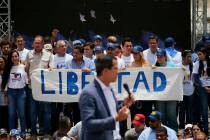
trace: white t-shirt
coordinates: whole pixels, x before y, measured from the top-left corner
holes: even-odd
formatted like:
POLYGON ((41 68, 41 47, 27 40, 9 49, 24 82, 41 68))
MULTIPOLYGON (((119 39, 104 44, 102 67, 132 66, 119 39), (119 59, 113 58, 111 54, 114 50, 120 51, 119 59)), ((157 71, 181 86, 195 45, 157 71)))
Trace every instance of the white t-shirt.
POLYGON ((183 91, 185 96, 189 96, 193 94, 194 90, 194 88, 192 78, 192 73, 190 76, 190 69, 189 65, 186 65, 184 66, 186 70, 185 69, 185 74, 183 82, 183 91))
POLYGON ((25 48, 21 51, 18 51, 20 59, 20 60, 24 62, 26 59, 27 55, 29 51, 29 50, 25 48))
POLYGON ((182 59, 181 52, 179 52, 177 51, 176 55, 173 57, 170 56, 166 50, 167 54, 167 61, 171 62, 172 63, 177 67, 181 67, 182 65, 182 59))
MULTIPOLYGON (((202 84, 203 87, 210 86, 210 77, 208 77, 207 72, 207 62, 205 61, 203 61, 204 67, 204 73, 205 74, 201 75, 200 80, 202 84)), ((193 73, 198 74, 199 74, 199 61, 196 61, 193 66, 193 73)))
POLYGON ((154 65, 156 63, 157 59, 156 53, 152 53, 149 47, 148 49, 147 49, 143 51, 144 59, 152 65, 154 65))
POLYGON ((128 56, 126 56, 122 55, 121 58, 124 62, 126 67, 128 67, 128 64, 133 62, 134 60, 133 55, 131 54, 128 56))
POLYGON ((24 65, 20 64, 16 66, 12 66, 8 83, 8 87, 14 89, 20 89, 25 87, 28 82, 28 79, 27 74, 26 74, 24 65))
POLYGON ((118 65, 118 69, 121 70, 125 68, 125 64, 124 60, 118 57, 116 57, 117 59, 118 65))
POLYGON ((61 57, 56 54, 54 55, 53 62, 53 67, 59 69, 63 68, 66 69, 67 68, 67 64, 71 62, 73 58, 74 57, 66 53, 63 57, 61 57))

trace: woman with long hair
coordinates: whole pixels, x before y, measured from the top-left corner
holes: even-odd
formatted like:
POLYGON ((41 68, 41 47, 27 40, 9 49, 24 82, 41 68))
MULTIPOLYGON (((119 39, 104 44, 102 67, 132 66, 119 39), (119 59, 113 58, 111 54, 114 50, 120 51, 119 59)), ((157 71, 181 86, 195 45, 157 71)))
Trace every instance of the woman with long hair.
POLYGON ((9 53, 8 58, 8 59, 5 66, 2 78, 2 90, 4 90, 4 92, 7 88, 7 92, 9 101, 8 107, 9 121, 9 130, 11 130, 17 128, 16 123, 16 115, 17 113, 20 120, 21 134, 24 138, 25 134, 25 130, 26 126, 25 121, 25 104, 26 94, 24 88, 25 87, 27 82, 28 82, 27 74, 26 74, 24 65, 20 63, 20 60, 18 52, 15 50, 13 50, 9 53))
POLYGON ((197 124, 193 124, 192 129, 192 134, 194 138, 196 134, 200 132, 203 132, 203 128, 202 127, 198 122, 197 124))
MULTIPOLYGON (((208 133, 208 95, 210 92, 210 60, 209 55, 204 45, 198 52, 199 61, 197 61, 194 63, 193 72, 193 78, 194 84, 197 88, 198 94, 198 98, 200 102, 200 106, 198 110, 196 111, 200 111, 201 117, 199 116, 196 117, 200 119, 202 116, 202 123, 204 127, 204 131, 207 135, 208 133)), ((200 120, 196 120, 198 124, 200 121, 200 120)))
POLYGON ((133 47, 132 52, 134 60, 132 63, 128 64, 128 67, 145 67, 149 66, 149 63, 144 59, 143 54, 143 48, 141 46, 137 45, 133 47))
MULTIPOLYGON (((143 48, 141 46, 137 45, 135 45, 132 50, 132 53, 134 60, 132 63, 128 64, 128 67, 132 68, 133 67, 140 67, 138 68, 146 67, 150 66, 148 62, 144 59, 143 54, 143 48)), ((149 115, 152 111, 152 101, 136 101, 131 107, 131 118, 134 118, 135 114, 141 113, 145 115, 145 116, 149 116, 149 115)), ((148 121, 146 123, 148 126, 148 121)), ((148 120, 147 118, 146 120, 148 120)))
POLYGON ((185 67, 185 74, 183 82, 183 93, 184 91, 183 101, 180 101, 179 104, 179 123, 180 121, 179 127, 183 129, 186 123, 187 124, 191 124, 192 122, 192 116, 193 116, 192 112, 193 98, 194 88, 192 78, 192 72, 193 68, 192 59, 192 51, 190 50, 184 50, 182 53, 182 64, 184 69, 185 67), (185 119, 186 117, 186 121, 185 119))

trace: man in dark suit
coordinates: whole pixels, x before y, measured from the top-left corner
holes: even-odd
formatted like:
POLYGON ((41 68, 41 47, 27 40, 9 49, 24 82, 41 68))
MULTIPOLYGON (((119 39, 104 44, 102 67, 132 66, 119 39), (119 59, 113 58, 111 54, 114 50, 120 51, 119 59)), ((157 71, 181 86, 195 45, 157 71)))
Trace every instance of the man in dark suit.
POLYGON ((84 140, 122 140, 119 131, 119 122, 127 119, 129 112, 128 107, 132 104, 134 100, 132 95, 128 97, 124 100, 124 106, 118 111, 117 101, 113 92, 109 85, 111 82, 115 82, 117 78, 118 71, 117 58, 108 55, 100 57, 96 60, 96 68, 97 76, 92 83, 86 86, 83 90, 80 97, 79 103, 81 115, 82 125, 82 132, 81 139, 84 140))

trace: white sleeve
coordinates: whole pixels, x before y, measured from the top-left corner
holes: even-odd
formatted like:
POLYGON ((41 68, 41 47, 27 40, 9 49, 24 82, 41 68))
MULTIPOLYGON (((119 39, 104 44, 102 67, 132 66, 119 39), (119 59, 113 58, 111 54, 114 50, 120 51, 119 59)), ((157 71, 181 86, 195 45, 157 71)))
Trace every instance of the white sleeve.
POLYGON ((197 62, 193 63, 193 72, 191 73, 198 74, 199 65, 199 61, 195 61, 197 62))
POLYGON ((24 75, 25 83, 28 84, 29 84, 29 81, 27 73, 25 71, 24 75))
POLYGON ((79 130, 76 124, 75 126, 71 128, 69 132, 67 133, 68 137, 71 137, 69 138, 74 137, 79 135, 79 130))

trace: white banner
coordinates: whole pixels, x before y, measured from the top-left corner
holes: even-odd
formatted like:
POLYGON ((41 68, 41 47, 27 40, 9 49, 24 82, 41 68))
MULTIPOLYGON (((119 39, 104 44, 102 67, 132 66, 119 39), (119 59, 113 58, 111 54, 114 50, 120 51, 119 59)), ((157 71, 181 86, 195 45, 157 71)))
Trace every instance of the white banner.
MULTIPOLYGON (((153 69, 149 68, 130 68, 125 71, 120 71, 118 74, 118 78, 116 82, 111 84, 111 86, 114 90, 119 101, 128 95, 127 94, 123 87, 123 83, 127 83, 129 85, 130 89, 134 94, 136 100, 183 100, 183 81, 184 73, 181 68, 157 68, 153 69)), ((93 81, 95 74, 94 72, 90 73, 85 72, 81 72, 81 70, 75 70, 57 69, 52 71, 44 70, 38 70, 34 71, 31 77, 33 98, 38 101, 57 102, 78 102, 79 97, 82 89, 85 85, 93 81)))

